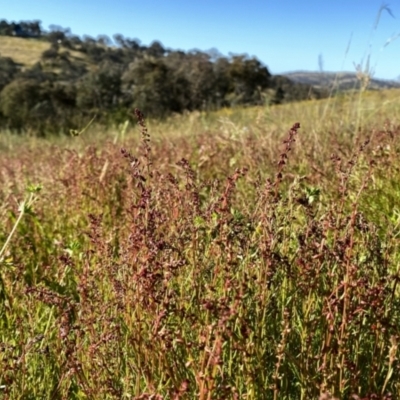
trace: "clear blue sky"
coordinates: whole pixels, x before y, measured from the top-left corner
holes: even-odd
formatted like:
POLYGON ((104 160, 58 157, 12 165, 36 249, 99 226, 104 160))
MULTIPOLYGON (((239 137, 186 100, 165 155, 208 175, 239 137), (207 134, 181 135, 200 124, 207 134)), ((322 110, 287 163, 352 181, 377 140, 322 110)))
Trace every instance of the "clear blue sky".
POLYGON ((95 37, 100 34, 112 35, 119 32, 126 37, 140 39, 141 43, 147 45, 157 39, 167 48, 188 50, 195 49, 205 50, 216 48, 225 55, 246 53, 260 59, 273 74, 297 70, 319 70, 319 54, 323 62, 323 70, 328 71, 354 71, 354 63, 366 62, 367 55, 371 54, 371 65, 377 78, 394 79, 400 77, 400 38, 392 41, 384 48, 386 42, 400 33, 400 0, 383 3, 379 0, 150 0, 70 0, 66 1, 52 0, 1 0, 0 17, 12 21, 40 19, 45 30, 52 24, 71 28, 72 33, 80 35, 86 34, 95 37), (379 24, 375 26, 379 9, 383 4, 387 4, 395 18, 384 10, 381 14, 379 24))

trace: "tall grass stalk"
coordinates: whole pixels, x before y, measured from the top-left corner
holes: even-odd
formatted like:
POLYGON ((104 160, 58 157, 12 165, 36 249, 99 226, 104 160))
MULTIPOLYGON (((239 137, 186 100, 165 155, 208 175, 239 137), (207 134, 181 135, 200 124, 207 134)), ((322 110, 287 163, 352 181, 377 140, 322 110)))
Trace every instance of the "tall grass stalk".
MULTIPOLYGON (((38 182, 43 188, 34 212, 26 213, 35 199, 32 191, 18 214, 3 214, 0 232, 4 262, 1 274, 5 296, 0 298, 0 385, 6 398, 63 398, 208 399, 214 398, 251 399, 372 398, 390 399, 398 397, 400 373, 396 358, 400 324, 398 220, 390 206, 398 202, 398 124, 377 113, 371 126, 362 125, 357 139, 346 134, 346 128, 328 120, 324 132, 315 132, 307 119, 303 125, 294 124, 283 139, 279 125, 265 127, 261 107, 227 115, 184 116, 180 121, 183 131, 190 126, 193 131, 168 136, 180 126, 176 118, 165 123, 164 128, 151 121, 149 126, 138 110, 140 137, 132 140, 127 130, 122 151, 114 141, 116 135, 105 135, 94 146, 87 131, 86 142, 67 147, 50 144, 2 153, 0 197, 11 211, 14 197, 21 197, 28 180, 38 182), (204 132, 203 118, 208 118, 208 131, 204 132), (156 131, 151 141, 149 132, 156 131)), ((267 118, 283 119, 320 111, 324 105, 311 102, 299 106, 269 108, 267 118)))

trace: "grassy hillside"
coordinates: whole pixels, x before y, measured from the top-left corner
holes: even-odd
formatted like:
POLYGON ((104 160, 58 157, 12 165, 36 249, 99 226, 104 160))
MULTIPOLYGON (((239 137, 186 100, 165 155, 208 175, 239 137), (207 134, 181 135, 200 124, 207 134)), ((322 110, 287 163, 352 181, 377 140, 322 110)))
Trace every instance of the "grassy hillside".
POLYGON ((0 36, 0 57, 8 57, 12 58, 15 62, 20 64, 26 67, 31 67, 36 63, 40 61, 42 53, 50 48, 50 43, 36 39, 31 39, 14 37, 4 36, 0 36))
POLYGON ((399 249, 400 199, 400 90, 358 93, 322 100, 266 107, 224 109, 214 113, 194 112, 160 121, 146 120, 137 112, 139 126, 126 124, 110 131, 94 124, 77 137, 54 137, 50 140, 0 133, 0 389, 6 398, 99 399, 348 399, 395 399, 400 397, 400 372, 396 354, 400 333, 399 249))
MULTIPOLYGON (((51 43, 40 39, 32 38, 25 38, 5 36, 0 36, 0 57, 8 57, 21 66, 22 70, 28 69, 38 63, 41 65, 44 70, 56 73, 60 73, 60 68, 53 63, 44 61, 42 57, 43 53, 51 48, 51 43)), ((81 52, 70 50, 72 49, 61 48, 59 52, 59 56, 65 55, 73 62, 81 66, 86 67, 90 70, 96 69, 96 65, 94 63, 90 63, 85 54, 81 52)))

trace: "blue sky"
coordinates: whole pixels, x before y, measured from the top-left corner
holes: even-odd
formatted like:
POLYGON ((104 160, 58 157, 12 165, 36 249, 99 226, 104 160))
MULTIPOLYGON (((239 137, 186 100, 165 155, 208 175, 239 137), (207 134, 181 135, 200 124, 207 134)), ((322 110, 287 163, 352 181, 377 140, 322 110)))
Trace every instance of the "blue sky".
POLYGON ((100 34, 112 35, 118 33, 130 38, 136 38, 146 45, 157 39, 167 48, 188 50, 193 49, 207 50, 215 47, 224 55, 246 53, 261 60, 273 74, 297 70, 319 71, 319 55, 323 63, 323 71, 355 71, 354 64, 366 64, 367 56, 371 56, 371 64, 376 78, 395 79, 400 77, 400 39, 390 40, 400 33, 400 0, 383 3, 379 0, 185 0, 70 0, 61 2, 54 0, 19 0, 11 1, 1 0, 1 18, 11 21, 40 19, 45 30, 52 24, 71 28, 72 33, 95 37, 100 34), (381 12, 379 23, 376 27, 378 13, 381 6, 387 4, 393 16, 386 9, 381 12))

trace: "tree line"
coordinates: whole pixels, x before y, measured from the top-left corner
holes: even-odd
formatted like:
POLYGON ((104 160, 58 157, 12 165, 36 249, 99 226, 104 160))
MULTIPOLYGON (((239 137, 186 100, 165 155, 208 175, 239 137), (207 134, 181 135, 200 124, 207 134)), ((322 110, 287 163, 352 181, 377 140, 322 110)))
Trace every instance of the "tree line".
POLYGON ((271 74, 266 66, 257 59, 246 55, 223 56, 217 51, 184 51, 165 48, 158 40, 147 46, 141 44, 139 40, 127 38, 117 33, 112 39, 102 34, 96 38, 73 35, 70 30, 57 26, 51 26, 49 31, 42 30, 40 21, 10 22, 0 20, 0 35, 25 37, 29 40, 49 41, 50 47, 42 53, 39 61, 29 68, 18 64, 12 59, 0 56, 0 126, 18 131, 27 129, 42 132, 51 130, 58 131, 81 124, 96 115, 98 120, 107 124, 117 124, 131 118, 132 109, 137 107, 150 117, 163 118, 173 113, 197 110, 214 110, 224 107, 271 104, 278 104, 290 101, 324 97, 325 93, 303 84, 296 84, 285 77, 271 74))

